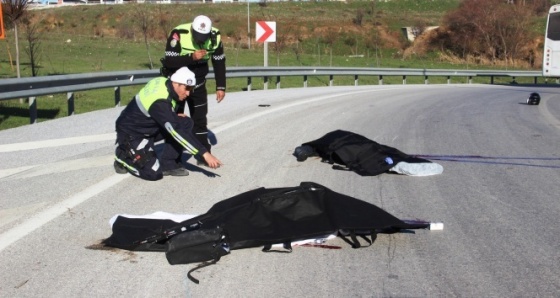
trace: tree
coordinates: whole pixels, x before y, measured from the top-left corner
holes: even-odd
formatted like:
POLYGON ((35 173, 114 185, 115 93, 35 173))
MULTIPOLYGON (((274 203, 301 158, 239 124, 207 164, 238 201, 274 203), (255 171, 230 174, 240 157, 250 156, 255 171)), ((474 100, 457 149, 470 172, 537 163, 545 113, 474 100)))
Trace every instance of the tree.
POLYGON ((26 51, 29 57, 30 61, 32 76, 34 77, 38 75, 38 69, 40 54, 40 40, 39 36, 40 36, 38 29, 38 24, 32 24, 29 19, 25 18, 22 23, 23 23, 25 30, 25 37, 28 44, 26 51))
POLYGON ((149 32, 151 28, 152 21, 153 19, 151 11, 151 5, 147 3, 145 4, 135 5, 133 15, 135 22, 137 22, 140 27, 143 34, 144 40, 146 47, 148 55, 150 65, 150 69, 153 69, 153 63, 150 51, 150 47, 148 39, 149 32))
POLYGON ((18 25, 20 21, 25 15, 27 11, 28 5, 27 0, 11 0, 9 1, 2 1, 3 8, 4 10, 4 14, 7 20, 13 24, 14 28, 14 32, 16 53, 16 64, 17 78, 21 78, 20 67, 18 33, 18 25))
POLYGON ((332 30, 328 30, 322 34, 321 39, 321 43, 325 44, 328 47, 329 51, 330 58, 329 59, 329 66, 332 66, 332 49, 338 37, 338 33, 332 30))
POLYGON ((520 6, 515 6, 509 10, 501 9, 499 10, 495 29, 497 38, 500 42, 500 46, 497 47, 500 50, 501 58, 507 62, 510 61, 515 64, 515 60, 525 58, 520 55, 521 48, 530 42, 532 36, 524 29, 530 26, 530 15, 528 10, 520 6))
POLYGON ((238 63, 239 54, 242 43, 241 42, 244 33, 243 32, 242 34, 243 30, 229 30, 225 35, 231 38, 232 38, 234 47, 236 51, 235 64, 235 66, 239 66, 238 63))
POLYGON ((360 8, 358 8, 356 12, 356 16, 354 17, 352 21, 354 25, 361 26, 362 26, 363 19, 364 17, 364 13, 362 9, 360 8))
POLYGON ((167 38, 168 34, 172 30, 173 26, 170 22, 171 21, 171 17, 162 9, 162 5, 157 5, 157 14, 156 19, 157 17, 159 27, 161 31, 163 38, 167 38))
POLYGON ((277 31, 276 40, 273 44, 274 49, 276 53, 277 62, 277 66, 280 66, 280 56, 281 52, 283 52, 288 45, 289 41, 289 36, 291 36, 293 31, 295 30, 293 25, 292 25, 295 21, 296 20, 292 20, 288 22, 286 22, 286 26, 282 28, 283 29, 278 32, 277 31))
MULTIPOLYGON (((379 59, 380 58, 379 51, 380 44, 379 29, 381 24, 378 20, 378 12, 376 8, 376 1, 371 1, 370 6, 367 13, 370 15, 372 24, 373 24, 374 28, 368 36, 365 41, 365 45, 368 50, 368 60, 369 58, 369 49, 374 50, 375 54, 375 66, 378 67, 380 66, 379 59)), ((332 56, 332 49, 331 54, 332 56)))
POLYGON ((447 14, 444 19, 443 25, 447 33, 440 35, 448 39, 442 42, 448 50, 455 54, 465 56, 474 56, 489 59, 495 64, 498 60, 506 62, 524 58, 520 51, 533 37, 534 33, 528 30, 532 12, 521 4, 511 4, 502 0, 464 0, 457 9, 447 14))

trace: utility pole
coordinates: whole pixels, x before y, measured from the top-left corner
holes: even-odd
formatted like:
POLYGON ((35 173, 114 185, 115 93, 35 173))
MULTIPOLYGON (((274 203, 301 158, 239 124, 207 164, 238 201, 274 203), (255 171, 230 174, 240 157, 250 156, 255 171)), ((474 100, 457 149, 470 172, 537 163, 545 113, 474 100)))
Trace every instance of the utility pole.
POLYGON ((252 48, 251 47, 251 45, 250 38, 251 40, 250 29, 250 2, 251 1, 247 0, 247 26, 248 34, 247 32, 248 44, 248 49, 252 48))

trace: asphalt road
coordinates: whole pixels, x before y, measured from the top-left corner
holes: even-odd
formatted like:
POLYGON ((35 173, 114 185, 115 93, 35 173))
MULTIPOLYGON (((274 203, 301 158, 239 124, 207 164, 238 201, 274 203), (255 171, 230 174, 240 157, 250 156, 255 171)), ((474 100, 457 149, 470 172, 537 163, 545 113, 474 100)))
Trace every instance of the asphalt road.
POLYGON ((191 164, 189 177, 168 177, 156 182, 143 181, 132 176, 115 174, 112 167, 115 121, 121 107, 72 116, 0 132, 0 266, 0 297, 417 297, 560 297, 560 151, 560 88, 472 85, 409 85, 404 86, 361 86, 271 90, 230 93, 220 105, 211 100, 209 122, 217 141, 212 152, 226 164, 213 172, 191 164), (372 203, 403 219, 420 219, 444 222, 444 231, 418 230, 414 233, 382 234, 372 246, 354 250, 338 238, 327 242, 342 249, 295 247, 291 254, 263 253, 259 248, 235 250, 216 264, 193 273, 201 282, 197 285, 187 280, 187 273, 195 265, 169 265, 163 253, 99 249, 98 241, 111 235, 109 219, 117 214, 145 214, 160 211, 182 214, 203 214, 216 202, 255 188, 296 186, 303 181, 313 181, 334 190, 372 203), (299 163, 292 155, 294 148, 336 129, 352 131, 410 154, 427 155, 445 168, 443 174, 429 177, 414 177, 392 174, 364 178, 352 172, 336 171, 315 158, 299 163), (540 106, 527 106, 524 101, 532 91, 540 92, 542 99, 540 106))

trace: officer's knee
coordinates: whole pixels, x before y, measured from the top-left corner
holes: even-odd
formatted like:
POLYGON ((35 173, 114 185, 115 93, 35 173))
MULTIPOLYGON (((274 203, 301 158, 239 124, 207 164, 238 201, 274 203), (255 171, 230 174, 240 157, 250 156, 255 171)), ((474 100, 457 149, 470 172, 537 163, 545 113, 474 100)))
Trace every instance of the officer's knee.
POLYGON ((155 153, 152 159, 140 169, 139 170, 139 177, 143 179, 151 181, 155 181, 159 180, 163 178, 163 173, 161 169, 159 160, 155 157, 155 153))
POLYGON ((194 121, 191 118, 187 117, 180 117, 181 121, 179 122, 181 126, 182 126, 187 129, 190 130, 192 129, 194 125, 194 121))

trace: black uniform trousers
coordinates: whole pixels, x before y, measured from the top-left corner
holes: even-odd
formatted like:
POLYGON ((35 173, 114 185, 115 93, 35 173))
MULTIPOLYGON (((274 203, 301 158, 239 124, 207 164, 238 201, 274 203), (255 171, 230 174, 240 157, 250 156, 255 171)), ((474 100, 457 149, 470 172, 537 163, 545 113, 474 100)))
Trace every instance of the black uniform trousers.
MULTIPOLYGON (((161 131, 156 135, 152 137, 131 137, 125 133, 117 131, 117 146, 115 150, 116 161, 123 165, 132 175, 151 181, 159 180, 163 178, 163 171, 171 170, 183 167, 181 159, 184 148, 165 131, 161 131), (166 140, 161 144, 156 147, 155 143, 159 143, 163 140, 166 140)), ((183 129, 189 131, 193 129, 192 121, 188 118, 180 118, 184 120, 179 122, 183 129)))
MULTIPOLYGON (((198 78, 197 76, 196 81, 201 83, 197 84, 197 87, 190 94, 186 99, 186 103, 188 107, 189 114, 194 123, 193 131, 195 135, 202 145, 210 152, 211 150, 211 146, 208 139, 207 117, 208 109, 208 95, 205 78, 198 78)), ((179 107, 179 112, 182 112, 183 108, 179 107)))

